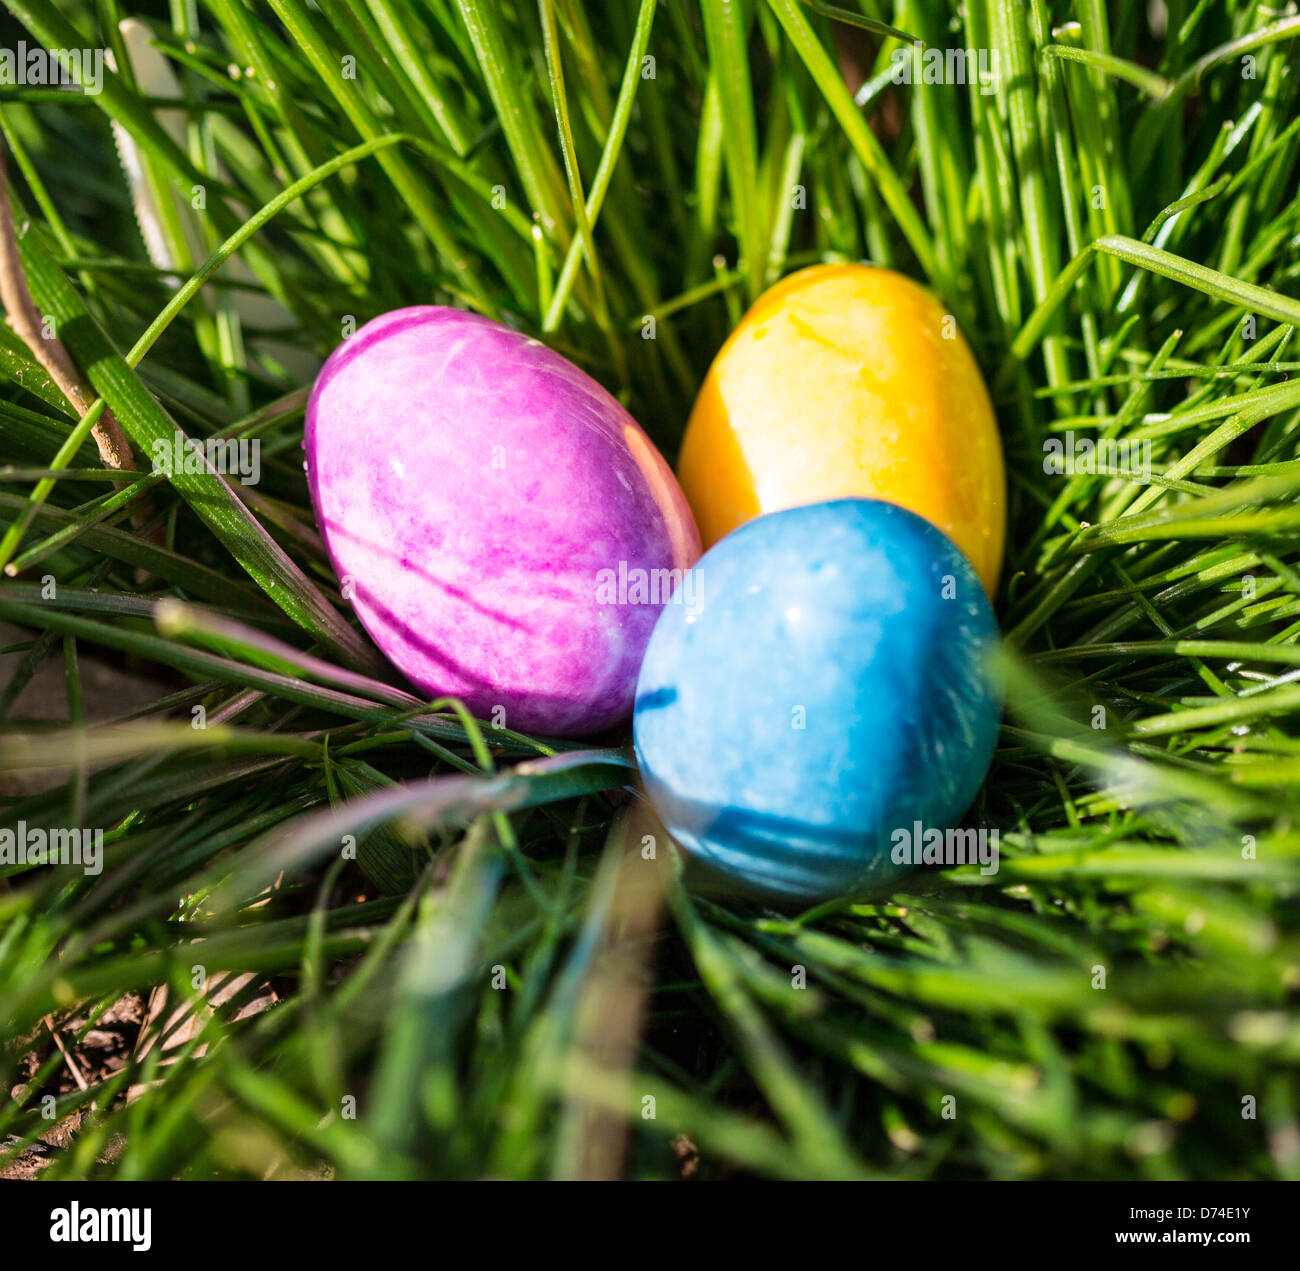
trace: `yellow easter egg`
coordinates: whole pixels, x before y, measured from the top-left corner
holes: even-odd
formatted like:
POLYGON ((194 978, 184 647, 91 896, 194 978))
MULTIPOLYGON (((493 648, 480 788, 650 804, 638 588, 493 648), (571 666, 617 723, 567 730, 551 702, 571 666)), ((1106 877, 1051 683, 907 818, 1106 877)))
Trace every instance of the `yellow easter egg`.
POLYGON ((973 355, 951 316, 931 293, 898 272, 864 265, 840 264, 809 267, 780 281, 757 300, 715 358, 694 406, 682 447, 678 474, 706 547, 761 513, 846 497, 875 498, 907 507, 941 529, 970 560, 988 591, 995 589, 1004 547, 1005 481, 1000 441, 991 402, 973 355))

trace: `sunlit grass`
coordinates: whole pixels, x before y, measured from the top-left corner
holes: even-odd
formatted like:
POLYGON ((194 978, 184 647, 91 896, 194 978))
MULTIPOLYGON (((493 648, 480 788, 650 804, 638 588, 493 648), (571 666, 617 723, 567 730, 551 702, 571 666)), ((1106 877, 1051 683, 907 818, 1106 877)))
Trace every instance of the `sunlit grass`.
POLYGON ((102 875, 0 866, 0 1070, 0 1160, 11 1161, 60 1120, 95 1106, 49 1176, 624 1176, 1293 1177, 1300 1173, 1300 830, 1300 598, 1295 325, 1300 324, 1300 141, 1294 53, 1300 21, 1254 3, 1169 3, 1159 32, 1141 4, 861 3, 858 23, 797 0, 697 3, 445 0, 178 0, 170 6, 12 0, 4 44, 110 48, 123 68, 122 17, 148 20, 184 91, 185 128, 174 138, 141 84, 106 71, 101 94, 75 98, 37 87, 0 88, 8 173, 31 295, 101 401, 81 417, 13 331, 0 327, 0 561, 0 616, 27 629, 0 687, 0 767, 53 763, 57 785, 6 804, 5 823, 105 828, 102 875), (354 625, 316 534, 299 454, 309 370, 352 327, 401 303, 454 302, 537 333, 612 388, 671 456, 707 363, 757 292, 793 267, 865 258, 926 280, 960 321, 996 394, 1011 491, 1009 557, 996 605, 1011 657, 1011 704, 994 767, 970 820, 1001 831, 1002 870, 917 876, 894 897, 792 917, 692 896, 641 860, 623 791, 633 777, 623 735, 582 748, 495 730, 402 689, 354 625), (161 985, 196 999, 196 966, 210 996, 225 975, 256 973, 178 1048, 153 1047, 79 1088, 49 1033, 161 985), (149 448, 179 427, 192 437, 257 436, 263 472, 251 498, 202 474, 150 477, 149 448), (925 43, 994 53, 995 82, 893 84, 886 24, 925 43), (82 727, 82 665, 104 655, 157 680, 153 707, 82 727), (134 137, 147 179, 182 196, 159 212, 170 265, 145 255, 112 125, 134 137), (1150 471, 1049 474, 1043 443, 1067 435, 1144 445, 1150 471), (18 695, 48 658, 66 678, 68 711, 58 724, 18 717, 18 695), (92 431, 107 409, 134 445, 141 472, 106 485, 92 431), (277 1005, 235 1019, 267 980, 277 1005))

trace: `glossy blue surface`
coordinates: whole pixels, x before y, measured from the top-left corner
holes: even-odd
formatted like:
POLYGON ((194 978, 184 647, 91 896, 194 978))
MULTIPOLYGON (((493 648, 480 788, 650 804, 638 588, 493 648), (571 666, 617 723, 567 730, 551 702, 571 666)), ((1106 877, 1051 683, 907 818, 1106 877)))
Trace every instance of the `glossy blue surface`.
POLYGON ((661 819, 688 854, 698 875, 732 892, 786 902, 809 902, 866 891, 902 872, 890 857, 892 832, 920 821, 926 829, 958 826, 991 763, 1002 700, 989 666, 999 635, 986 594, 968 563, 939 531, 911 512, 881 501, 849 499, 773 513, 749 522, 712 547, 658 618, 640 673, 634 716, 635 746, 648 793, 661 819))

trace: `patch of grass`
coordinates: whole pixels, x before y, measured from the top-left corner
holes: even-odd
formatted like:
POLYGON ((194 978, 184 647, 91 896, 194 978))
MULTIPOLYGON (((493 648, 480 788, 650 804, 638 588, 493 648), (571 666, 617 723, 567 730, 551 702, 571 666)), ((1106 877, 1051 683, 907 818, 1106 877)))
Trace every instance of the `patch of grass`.
POLYGON ((128 14, 118 0, 12 0, 3 43, 115 50, 100 93, 76 98, 30 84, 0 88, 10 187, 31 292, 99 400, 78 412, 20 340, 0 328, 1 557, 0 616, 31 633, 7 650, 0 767, 54 773, 37 792, 6 799, 5 822, 106 829, 103 873, 0 866, 1 1160, 12 1165, 62 1126, 47 1177, 492 1176, 1295 1177, 1300 1174, 1300 739, 1298 551, 1300 228, 1295 19, 1248 0, 1170 0, 1155 31, 1145 5, 998 0, 833 6, 778 0, 717 3, 431 0, 176 0, 128 14), (792 268, 866 258, 925 279, 962 323, 997 397, 1011 492, 1009 557, 997 605, 1009 647, 1011 703, 994 767, 971 818, 1002 833, 1002 871, 916 874, 894 897, 791 916, 704 899, 642 860, 625 735, 564 747, 475 723, 454 704, 419 702, 397 684, 353 624, 315 533, 298 451, 310 367, 353 326, 402 303, 454 302, 537 333, 611 387, 671 456, 708 361, 757 291, 792 268), (105 484, 91 436, 110 411, 148 469, 150 444, 172 435, 260 438, 263 480, 246 499, 203 474, 105 484), (887 29, 991 55, 992 81, 894 84, 887 29), (84 667, 102 658, 154 678, 156 699, 122 719, 85 723, 84 667), (183 94, 175 134, 126 64, 120 20, 145 18, 183 94), (145 255, 113 136, 128 133, 163 204, 156 255, 145 255), (67 687, 64 723, 22 719, 22 689, 53 658, 67 687), (1045 441, 1097 442, 1100 470, 1047 472, 1045 441), (211 1005, 168 1039, 142 1005, 165 985, 174 1003, 211 1005), (87 1041, 108 1017, 139 1024, 124 1054, 87 1041))

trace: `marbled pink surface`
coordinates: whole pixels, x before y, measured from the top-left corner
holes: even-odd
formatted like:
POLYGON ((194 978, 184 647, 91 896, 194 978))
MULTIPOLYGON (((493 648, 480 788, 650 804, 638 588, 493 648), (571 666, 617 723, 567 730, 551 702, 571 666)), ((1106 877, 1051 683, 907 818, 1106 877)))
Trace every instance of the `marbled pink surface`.
POLYGON ((603 603, 597 592, 601 569, 679 570, 693 564, 701 549, 694 521, 671 470, 627 411, 588 375, 535 339, 478 316, 450 308, 422 306, 388 312, 361 328, 327 359, 308 402, 304 445, 314 509, 337 572, 365 628, 385 654, 424 694, 458 696, 482 719, 502 706, 506 728, 578 736, 614 724, 630 715, 637 674, 660 605, 603 603))

